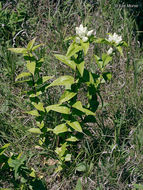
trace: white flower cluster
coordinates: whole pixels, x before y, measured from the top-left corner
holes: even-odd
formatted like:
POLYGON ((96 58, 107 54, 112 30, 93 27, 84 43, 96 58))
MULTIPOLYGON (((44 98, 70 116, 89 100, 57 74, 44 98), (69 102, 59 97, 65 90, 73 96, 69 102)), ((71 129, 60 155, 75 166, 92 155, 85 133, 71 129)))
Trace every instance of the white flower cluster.
POLYGON ((118 35, 115 33, 113 35, 109 34, 108 41, 111 42, 116 42, 114 43, 118 44, 122 41, 122 37, 118 35))
POLYGON ((79 43, 80 43, 80 39, 82 39, 83 42, 87 42, 88 41, 88 37, 90 37, 92 35, 93 31, 93 30, 88 31, 87 28, 88 27, 83 27, 82 23, 79 27, 76 27, 76 35, 79 37, 76 37, 76 42, 79 43))

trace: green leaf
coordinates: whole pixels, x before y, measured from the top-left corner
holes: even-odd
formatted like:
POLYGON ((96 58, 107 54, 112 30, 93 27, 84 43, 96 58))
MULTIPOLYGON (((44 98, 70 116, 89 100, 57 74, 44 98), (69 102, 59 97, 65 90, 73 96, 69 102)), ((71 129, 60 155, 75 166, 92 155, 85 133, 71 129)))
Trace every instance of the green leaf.
POLYGON ((75 142, 79 140, 75 137, 73 136, 72 136, 70 138, 66 139, 66 141, 75 142))
POLYGON ((36 67, 40 69, 44 61, 44 58, 42 58, 36 62, 36 67))
POLYGON ((120 53, 122 57, 124 56, 123 53, 122 47, 120 46, 116 46, 116 48, 120 53))
POLYGON ((140 190, 143 190, 143 185, 139 184, 133 184, 134 187, 140 190))
POLYGON ((73 107, 83 112, 83 108, 81 103, 82 102, 78 101, 74 104, 73 104, 72 108, 73 107))
POLYGON ((27 77, 31 76, 31 73, 25 72, 21 73, 16 77, 16 80, 21 79, 19 78, 27 77))
POLYGON ((74 42, 69 46, 66 56, 70 57, 74 55, 81 50, 82 50, 82 47, 78 45, 74 42))
POLYGON ((128 47, 128 44, 124 41, 122 41, 119 45, 124 47, 128 47))
POLYGON ((89 47, 89 42, 85 42, 85 44, 81 39, 81 45, 83 49, 85 56, 87 54, 89 47))
POLYGON ((66 146, 67 148, 67 142, 65 143, 60 147, 57 147, 55 151, 59 156, 61 158, 65 153, 67 149, 66 146))
POLYGON ((64 55, 55 54, 55 57, 59 60, 64 63, 68 66, 74 70, 76 69, 76 65, 74 61, 70 60, 69 57, 64 56, 64 55))
POLYGON ((54 130, 50 128, 47 128, 47 132, 52 131, 54 130))
POLYGON ((33 62, 28 61, 26 66, 29 72, 33 74, 34 76, 36 65, 36 64, 37 63, 33 62))
POLYGON ((106 66, 112 59, 112 57, 108 55, 103 53, 102 55, 103 65, 106 66))
POLYGON ((30 111, 24 112, 34 116, 40 116, 40 115, 37 110, 34 110, 30 111))
POLYGON ((62 157, 65 153, 67 149, 67 142, 65 142, 61 147, 62 152, 61 150, 61 155, 62 157))
POLYGON ((56 152, 59 156, 62 150, 61 147, 56 147, 55 153, 56 152))
POLYGON ((67 120, 67 124, 77 131, 80 132, 82 132, 82 129, 79 122, 77 121, 72 122, 68 121, 67 120))
POLYGON ((36 38, 33 39, 28 43, 27 48, 29 50, 31 50, 35 42, 36 38))
POLYGON ((75 190, 83 190, 82 185, 80 177, 77 182, 75 190))
POLYGON ((107 80, 111 80, 112 76, 112 74, 108 72, 104 73, 103 72, 103 77, 107 82, 107 80))
POLYGON ((40 91, 36 92, 36 94, 30 94, 29 98, 30 97, 36 97, 42 94, 42 93, 43 92, 40 91))
POLYGON ((38 104, 33 102, 34 103, 32 103, 37 110, 45 112, 45 110, 43 106, 43 103, 39 102, 38 104))
POLYGON ((9 48, 7 49, 15 53, 27 53, 27 49, 25 48, 9 48))
POLYGON ((94 57, 98 66, 99 69, 102 69, 103 63, 102 59, 96 55, 94 55, 94 57))
POLYGON ((55 171, 55 173, 58 173, 63 170, 62 166, 60 165, 59 164, 55 171))
POLYGON ((77 68, 81 76, 83 76, 84 68, 85 61, 84 63, 84 61, 79 64, 77 64, 77 68))
POLYGON ((65 91, 60 98, 59 103, 62 104, 62 103, 67 101, 74 97, 77 93, 72 92, 68 91, 65 91))
POLYGON ((71 84, 67 84, 69 85, 65 85, 65 90, 71 90, 71 84))
POLYGON ((10 146, 10 143, 8 143, 6 144, 0 148, 0 155, 2 155, 6 149, 10 146))
POLYGON ((73 39, 73 36, 68 36, 70 37, 66 37, 64 40, 64 42, 68 41, 73 39))
POLYGON ((26 159, 26 158, 25 154, 22 158, 20 153, 19 156, 15 159, 9 158, 8 163, 10 167, 14 168, 14 173, 15 179, 18 179, 19 173, 18 172, 19 168, 23 165, 26 159))
POLYGON ((32 52, 33 51, 40 47, 46 45, 44 44, 40 44, 35 46, 32 48, 32 52))
POLYGON ((66 125, 67 124, 61 124, 57 126, 53 129, 53 131, 57 136, 59 133, 63 133, 68 131, 68 129, 66 125))
POLYGON ((32 133, 38 134, 42 134, 41 130, 38 128, 30 128, 28 131, 32 133))
POLYGON ((92 84, 94 84, 94 80, 93 76, 91 72, 89 72, 89 82, 92 84))
POLYGON ((36 178, 36 174, 34 168, 29 175, 30 176, 34 178, 36 178))
POLYGON ((86 164, 82 162, 83 163, 79 163, 76 168, 77 171, 81 172, 85 172, 86 170, 86 164))
POLYGON ((28 79, 26 80, 22 80, 14 82, 17 84, 18 83, 22 83, 27 82, 27 83, 32 81, 28 79))
POLYGON ((53 86, 62 85, 66 86, 64 85, 70 85, 74 83, 74 78, 72 76, 66 75, 68 76, 62 76, 57 79, 51 83, 48 87, 45 88, 47 88, 53 86))
POLYGON ((47 107, 46 106, 46 111, 49 112, 50 110, 54 111, 65 114, 70 114, 70 109, 69 108, 65 106, 61 106, 60 104, 54 104, 56 105, 51 105, 47 107))
POLYGON ((72 107, 77 109, 81 111, 87 115, 94 115, 95 117, 95 113, 94 113, 91 111, 85 108, 84 109, 80 101, 77 101, 72 107))
POLYGON ((43 120, 40 124, 40 122, 36 122, 37 125, 41 130, 44 126, 44 122, 43 120))
POLYGON ((42 79, 43 83, 53 78, 55 76, 43 76, 42 79))
POLYGON ((71 161, 71 154, 67 154, 65 157, 65 161, 71 161))
POLYGON ((110 44, 110 43, 107 39, 101 38, 97 38, 93 41, 96 43, 106 44, 110 44))

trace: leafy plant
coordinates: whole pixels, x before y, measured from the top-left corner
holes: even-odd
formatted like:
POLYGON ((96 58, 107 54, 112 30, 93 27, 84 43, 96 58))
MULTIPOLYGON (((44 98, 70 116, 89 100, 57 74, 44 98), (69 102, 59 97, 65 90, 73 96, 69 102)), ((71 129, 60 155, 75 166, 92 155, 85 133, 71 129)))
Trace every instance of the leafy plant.
POLYGON ((83 27, 81 24, 80 27, 76 27, 76 36, 69 37, 69 38, 65 40, 73 40, 69 47, 67 51, 66 55, 55 54, 55 57, 60 61, 72 69, 73 75, 65 75, 58 78, 49 84, 45 83, 49 80, 53 78, 53 76, 41 76, 41 67, 44 59, 37 59, 34 51, 42 45, 42 44, 34 46, 36 38, 35 38, 29 42, 26 48, 9 48, 9 50, 13 52, 22 54, 26 62, 26 67, 28 71, 20 73, 16 78, 16 82, 20 83, 21 82, 26 82, 31 88, 27 93, 30 99, 32 105, 34 109, 30 111, 25 112, 36 117, 37 127, 29 129, 30 132, 41 135, 40 136, 39 144, 42 146, 45 143, 47 138, 47 134, 52 133, 58 136, 55 151, 59 160, 58 165, 57 172, 61 171, 62 169, 66 168, 66 163, 72 161, 78 154, 78 149, 77 142, 80 141, 90 134, 92 135, 87 123, 92 123, 96 122, 96 112, 100 103, 103 107, 103 102, 102 97, 100 93, 100 87, 106 82, 111 80, 112 74, 106 70, 107 65, 111 62, 114 55, 117 49, 123 57, 122 46, 127 46, 127 44, 123 41, 121 37, 116 34, 107 34, 109 35, 108 39, 104 38, 98 38, 93 34, 93 30, 87 32, 87 27, 83 27), (86 57, 91 44, 96 44, 96 43, 108 45, 114 47, 109 49, 106 53, 103 53, 101 57, 95 54, 94 58, 98 68, 98 72, 94 73, 87 69, 86 62, 86 57), (59 100, 57 104, 51 105, 44 105, 40 98, 44 91, 48 90, 52 87, 56 87, 58 86, 64 86, 65 89, 59 100), (48 128, 45 124, 44 119, 51 111, 53 111, 61 114, 62 118, 58 125, 52 128, 48 128), (81 94, 86 88, 86 93, 83 93, 84 97, 81 100, 81 94), (26 80, 20 81, 20 80, 18 80, 22 78, 26 80))
POLYGON ((25 154, 24 156, 23 153, 21 153, 17 155, 13 154, 12 152, 10 156, 9 156, 5 154, 6 149, 10 146, 10 144, 6 144, 0 148, 0 167, 1 171, 5 171, 6 169, 10 171, 13 174, 14 178, 14 182, 17 182, 15 183, 20 184, 16 186, 22 189, 27 187, 31 189, 35 189, 36 186, 43 188, 41 189, 46 189, 44 186, 44 185, 41 180, 37 177, 35 170, 33 168, 29 169, 26 163, 27 162, 27 158, 25 154))
POLYGON ((6 150, 10 145, 11 144, 6 144, 0 148, 0 169, 3 170, 1 169, 7 168, 8 164, 8 155, 7 157, 4 153, 6 150))

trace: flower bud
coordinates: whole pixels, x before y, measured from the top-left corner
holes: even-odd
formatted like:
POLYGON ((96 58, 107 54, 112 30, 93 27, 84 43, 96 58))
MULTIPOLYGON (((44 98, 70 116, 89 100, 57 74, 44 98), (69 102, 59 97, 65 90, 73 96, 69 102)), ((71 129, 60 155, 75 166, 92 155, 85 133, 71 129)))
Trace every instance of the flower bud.
POLYGON ((90 37, 92 35, 93 31, 94 30, 91 30, 87 32, 87 36, 90 37))
POLYGON ((87 42, 88 41, 88 37, 84 36, 85 37, 82 37, 83 42, 87 42))
POLYGON ((112 54, 113 50, 113 48, 110 48, 107 52, 108 55, 112 54))

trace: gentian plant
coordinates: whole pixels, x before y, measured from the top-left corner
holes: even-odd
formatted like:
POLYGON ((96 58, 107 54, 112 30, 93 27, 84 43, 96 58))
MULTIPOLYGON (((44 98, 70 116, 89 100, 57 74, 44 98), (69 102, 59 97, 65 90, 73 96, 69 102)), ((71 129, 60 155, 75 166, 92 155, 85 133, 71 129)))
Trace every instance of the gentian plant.
POLYGON ((46 83, 48 80, 53 78, 53 76, 41 76, 41 66, 44 59, 37 60, 37 59, 33 52, 41 45, 34 46, 35 39, 29 42, 27 48, 10 48, 11 52, 22 53, 27 63, 27 72, 24 72, 18 75, 16 80, 18 81, 22 78, 29 78, 25 81, 30 85, 31 89, 28 93, 30 99, 34 109, 30 111, 27 111, 27 113, 35 116, 37 127, 29 129, 30 132, 37 133, 40 135, 39 144, 42 147, 45 142, 47 134, 52 133, 58 137, 57 147, 55 147, 55 153, 57 154, 58 162, 57 172, 63 169, 67 162, 72 162, 75 158, 77 156, 75 152, 78 152, 78 148, 77 144, 84 139, 84 137, 90 133, 87 123, 92 123, 96 122, 96 111, 100 103, 99 102, 103 103, 100 92, 100 88, 102 84, 111 79, 112 75, 106 71, 106 66, 112 61, 113 57, 115 51, 118 50, 123 57, 122 46, 128 46, 123 40, 122 42, 122 37, 115 34, 107 34, 110 36, 107 38, 99 38, 95 35, 95 31, 93 30, 88 31, 86 26, 84 28, 82 24, 78 27, 76 27, 76 35, 68 38, 71 42, 71 43, 67 51, 66 55, 55 54, 55 57, 73 71, 73 75, 65 75, 60 77, 56 79, 50 83, 46 83), (94 73, 86 68, 86 64, 85 58, 88 53, 90 45, 96 45, 96 43, 107 44, 105 45, 111 46, 107 52, 102 54, 102 56, 94 55, 95 63, 98 67, 99 71, 98 73, 94 73), (40 99, 41 94, 45 91, 58 86, 64 86, 64 91, 60 98, 57 104, 45 106, 40 99), (53 128, 49 128, 45 124, 44 119, 44 115, 48 114, 52 111, 62 114, 62 119, 57 126, 53 126, 53 128), (83 88, 87 88, 87 93, 84 94, 87 100, 84 104, 80 98, 80 93, 83 88))

